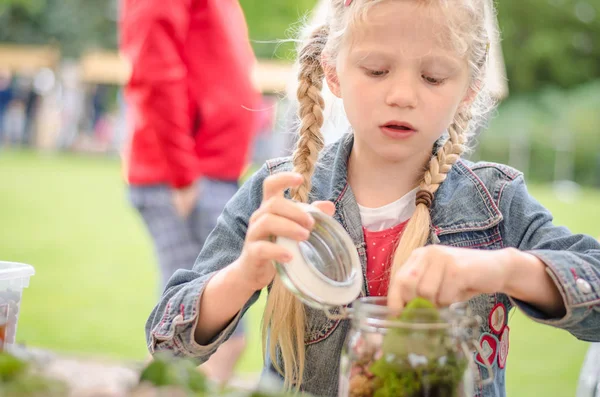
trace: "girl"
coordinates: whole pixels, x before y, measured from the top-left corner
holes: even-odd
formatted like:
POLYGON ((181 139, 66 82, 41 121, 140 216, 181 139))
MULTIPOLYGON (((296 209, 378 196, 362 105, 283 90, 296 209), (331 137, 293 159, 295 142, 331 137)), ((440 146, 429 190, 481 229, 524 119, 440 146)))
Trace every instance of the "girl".
MULTIPOLYGON (((271 242, 273 235, 305 240, 313 223, 295 201, 308 202, 338 219, 354 241, 367 276, 362 295, 387 295, 390 307, 396 310, 418 295, 443 306, 468 299, 471 309, 483 319, 481 342, 495 371, 494 383, 476 390, 478 396, 504 396, 506 354, 508 350, 508 313, 515 305, 536 321, 565 329, 581 340, 600 341, 600 244, 591 237, 570 234, 568 230, 553 225, 551 215, 529 195, 521 173, 506 166, 487 163, 474 164, 461 159, 477 125, 491 106, 485 83, 487 55, 492 35, 486 28, 486 13, 493 12, 490 0, 331 0, 328 23, 315 29, 301 50, 298 96, 301 121, 298 146, 292 157, 269 161, 241 189, 226 208, 192 271, 177 271, 146 325, 150 351, 170 350, 179 355, 194 356, 202 363, 229 337, 237 322, 266 286, 269 292, 262 333, 266 343, 266 370, 279 372, 287 385, 320 396, 337 395, 339 357, 350 322, 329 320, 322 312, 303 306, 280 282, 271 261, 289 262, 290 253, 271 242), (342 99, 353 132, 322 151, 323 102, 320 93, 324 79, 334 94, 342 99)), ((488 377, 482 361, 479 367, 482 379, 488 377)))

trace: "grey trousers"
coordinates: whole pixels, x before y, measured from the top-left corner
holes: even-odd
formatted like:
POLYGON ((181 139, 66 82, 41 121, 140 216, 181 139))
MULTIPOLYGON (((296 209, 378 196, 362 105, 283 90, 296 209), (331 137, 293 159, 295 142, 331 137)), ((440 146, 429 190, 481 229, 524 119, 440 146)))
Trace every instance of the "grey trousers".
MULTIPOLYGON (((163 291, 167 283, 175 271, 179 269, 191 269, 207 238, 216 225, 217 221, 227 202, 231 199, 238 189, 238 182, 216 180, 204 178, 198 181, 196 185, 198 192, 196 204, 191 214, 185 220, 176 213, 172 200, 171 190, 167 185, 129 186, 129 197, 132 204, 140 214, 152 239, 160 270, 161 291, 163 291)), ((236 333, 243 333, 242 326, 238 326, 236 333)))

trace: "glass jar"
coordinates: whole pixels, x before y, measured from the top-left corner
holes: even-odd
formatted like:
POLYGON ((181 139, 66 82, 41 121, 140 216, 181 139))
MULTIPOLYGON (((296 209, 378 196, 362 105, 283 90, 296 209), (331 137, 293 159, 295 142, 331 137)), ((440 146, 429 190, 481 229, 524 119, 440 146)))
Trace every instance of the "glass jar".
POLYGON ((479 327, 477 321, 467 315, 463 309, 405 308, 400 317, 392 317, 385 297, 369 297, 359 299, 354 303, 352 311, 352 327, 348 335, 341 358, 340 368, 339 397, 471 397, 474 393, 474 382, 471 346, 479 327))
POLYGON ((308 239, 300 242, 284 237, 277 237, 275 242, 292 254, 292 259, 286 263, 274 263, 280 277, 285 286, 302 302, 316 309, 322 309, 327 312, 331 309, 348 304, 359 296, 363 285, 363 277, 361 264, 355 244, 342 226, 333 218, 313 207, 301 203, 301 207, 314 218, 315 223, 308 239))

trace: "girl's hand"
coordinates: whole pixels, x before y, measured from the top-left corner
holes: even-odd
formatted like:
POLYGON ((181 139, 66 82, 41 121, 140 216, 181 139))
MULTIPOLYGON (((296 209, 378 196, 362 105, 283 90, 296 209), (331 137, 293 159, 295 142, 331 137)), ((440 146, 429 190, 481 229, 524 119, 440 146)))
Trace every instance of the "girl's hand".
POLYGON ((453 303, 466 301, 474 296, 485 293, 503 292, 507 282, 511 257, 511 250, 498 250, 488 251, 433 245, 416 249, 406 262, 391 279, 388 297, 388 306, 395 311, 401 311, 405 304, 416 297, 423 297, 440 307, 448 306, 453 303))
MULTIPOLYGON (((289 172, 284 172, 267 177, 263 184, 263 198, 261 206, 250 218, 244 246, 239 260, 231 265, 236 267, 235 272, 240 279, 254 291, 260 290, 270 284, 274 277, 276 272, 273 261, 284 262, 291 260, 291 253, 273 242, 276 237, 285 237, 299 241, 304 241, 308 238, 314 224, 313 218, 296 203, 283 197, 286 189, 300 186, 304 180, 300 174, 289 172)), ((330 216, 335 212, 335 205, 330 202, 316 202, 311 204, 330 216)))

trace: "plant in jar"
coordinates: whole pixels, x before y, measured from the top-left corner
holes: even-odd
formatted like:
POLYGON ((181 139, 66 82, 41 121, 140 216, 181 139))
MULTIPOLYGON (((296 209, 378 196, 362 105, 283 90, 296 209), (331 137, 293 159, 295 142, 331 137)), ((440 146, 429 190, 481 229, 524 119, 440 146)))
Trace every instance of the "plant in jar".
POLYGON ((468 359, 464 354, 458 339, 451 334, 451 327, 443 326, 445 321, 433 304, 423 298, 417 298, 409 303, 400 315, 390 319, 392 323, 396 323, 401 326, 388 328, 379 346, 371 346, 363 350, 350 362, 349 396, 356 397, 459 397, 463 391, 463 381, 468 365, 468 359))

